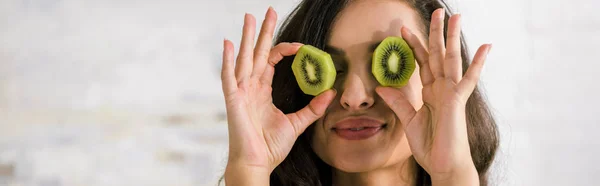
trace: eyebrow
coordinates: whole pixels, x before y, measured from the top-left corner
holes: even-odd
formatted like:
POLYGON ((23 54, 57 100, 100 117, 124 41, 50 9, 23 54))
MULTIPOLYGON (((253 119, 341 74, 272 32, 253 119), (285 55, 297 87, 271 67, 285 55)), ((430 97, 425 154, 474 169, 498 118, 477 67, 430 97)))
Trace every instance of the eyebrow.
MULTIPOLYGON (((329 45, 325 45, 325 47, 324 49, 326 52, 334 55, 343 56, 345 55, 345 51, 339 48, 329 45)), ((373 52, 381 43, 381 41, 374 43, 369 46, 369 52, 373 52)))

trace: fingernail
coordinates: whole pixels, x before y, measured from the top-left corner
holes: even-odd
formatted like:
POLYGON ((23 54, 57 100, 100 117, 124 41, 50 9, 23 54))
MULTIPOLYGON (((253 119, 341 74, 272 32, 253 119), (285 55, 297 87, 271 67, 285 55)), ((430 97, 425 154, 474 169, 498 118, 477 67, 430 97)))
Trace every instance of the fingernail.
POLYGON ((453 15, 457 17, 456 19, 460 20, 461 18, 461 14, 459 13, 453 15))
POLYGON ((487 44, 489 45, 487 53, 488 52, 489 53, 490 52, 492 48, 492 44, 490 43, 491 44, 487 44))
POLYGON ((290 44, 298 46, 304 45, 301 43, 297 42, 293 42, 290 44))
POLYGON ((445 13, 443 8, 440 8, 436 10, 437 15, 435 15, 435 18, 438 19, 443 19, 445 13))
POLYGON ((409 28, 405 27, 402 28, 408 33, 411 34, 413 34, 411 30, 409 28))
POLYGON ((381 92, 382 86, 377 86, 376 88, 376 92, 379 93, 381 92))

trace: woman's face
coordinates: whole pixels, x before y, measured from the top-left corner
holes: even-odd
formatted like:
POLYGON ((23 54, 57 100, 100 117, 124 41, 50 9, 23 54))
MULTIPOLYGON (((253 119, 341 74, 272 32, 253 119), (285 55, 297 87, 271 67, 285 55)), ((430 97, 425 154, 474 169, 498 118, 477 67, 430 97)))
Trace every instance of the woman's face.
MULTIPOLYGON (((332 55, 338 74, 334 87, 338 92, 336 98, 329 107, 325 116, 318 120, 313 129, 312 147, 318 156, 328 164, 344 172, 362 172, 390 166, 403 161, 412 155, 400 121, 394 113, 374 90, 379 84, 371 72, 371 62, 374 48, 385 38, 389 36, 401 37, 400 27, 407 27, 416 33, 423 42, 425 37, 417 31, 422 30, 419 16, 409 5, 396 0, 356 1, 351 3, 341 12, 332 28, 326 51, 332 55)), ((402 92, 407 96, 412 104, 417 107, 422 106, 421 93, 422 86, 419 76, 419 70, 416 69, 407 85, 401 88, 402 92)))

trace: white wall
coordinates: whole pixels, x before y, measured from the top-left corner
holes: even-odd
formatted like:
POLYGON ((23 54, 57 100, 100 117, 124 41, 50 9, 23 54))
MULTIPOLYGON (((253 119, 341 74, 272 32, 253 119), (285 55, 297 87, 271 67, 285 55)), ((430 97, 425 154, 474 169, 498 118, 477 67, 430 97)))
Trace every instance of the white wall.
MULTIPOLYGON (((215 185, 226 159, 227 135, 219 77, 221 51, 223 37, 239 42, 244 12, 253 13, 260 21, 268 5, 274 6, 282 19, 298 1, 264 0, 259 1, 235 0, 221 2, 202 0, 0 0, 0 185, 46 185, 50 186, 97 185, 215 185)), ((473 51, 477 45, 490 42, 495 45, 485 67, 482 81, 498 119, 502 135, 502 147, 494 171, 497 185, 586 185, 599 181, 600 166, 593 158, 599 156, 598 145, 600 141, 594 138, 600 119, 597 119, 600 90, 596 81, 597 60, 600 56, 596 44, 600 42, 600 14, 593 12, 600 2, 592 0, 553 1, 545 0, 453 0, 452 4, 462 13, 464 30, 473 51)))

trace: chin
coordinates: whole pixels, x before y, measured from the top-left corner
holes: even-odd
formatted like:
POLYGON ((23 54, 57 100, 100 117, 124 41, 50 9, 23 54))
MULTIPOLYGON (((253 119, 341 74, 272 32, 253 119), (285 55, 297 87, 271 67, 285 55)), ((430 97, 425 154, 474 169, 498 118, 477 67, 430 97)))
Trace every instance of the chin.
POLYGON ((384 146, 370 147, 360 146, 350 147, 338 146, 325 149, 315 149, 315 152, 319 158, 329 165, 340 171, 351 173, 368 172, 379 169, 393 166, 399 163, 404 162, 412 156, 412 153, 409 148, 407 143, 402 143, 403 142, 390 146, 384 146))
POLYGON ((350 173, 363 172, 368 172, 380 168, 384 167, 388 159, 383 154, 369 153, 362 153, 358 154, 346 154, 348 155, 340 154, 331 157, 331 162, 326 162, 331 166, 341 171, 350 173))
POLYGON ((327 140, 318 140, 319 138, 315 138, 312 144, 313 149, 319 158, 329 165, 339 170, 346 172, 364 172, 373 170, 384 166, 389 161, 393 154, 393 148, 389 148, 389 141, 382 138, 377 138, 384 136, 380 136, 366 140, 354 141, 341 140, 337 138, 330 138, 327 140))
POLYGON ((391 166, 404 161, 412 155, 405 136, 401 134, 393 134, 387 127, 379 134, 363 140, 347 140, 339 137, 334 134, 326 135, 316 130, 311 143, 313 150, 321 160, 340 171, 351 173, 363 172, 367 172, 386 167, 391 166))

